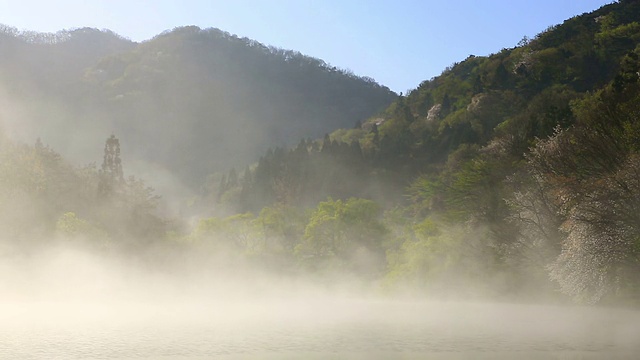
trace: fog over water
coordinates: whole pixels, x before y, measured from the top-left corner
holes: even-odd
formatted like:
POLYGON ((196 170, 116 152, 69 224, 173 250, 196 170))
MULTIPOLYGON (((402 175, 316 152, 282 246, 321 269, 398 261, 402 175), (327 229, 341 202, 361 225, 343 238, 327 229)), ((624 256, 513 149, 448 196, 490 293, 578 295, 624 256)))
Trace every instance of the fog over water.
POLYGON ((292 50, 278 48, 214 28, 179 27, 137 44, 108 30, 85 28, 42 34, 0 25, 0 359, 142 359, 157 360, 237 359, 640 359, 640 47, 640 0, 615 1, 590 14, 579 15, 489 56, 468 56, 400 95, 371 79, 292 50))
POLYGON ((48 250, 23 256, 14 256, 1 264, 0 359, 137 359, 274 358, 352 358, 361 359, 412 358, 475 359, 512 358, 567 359, 632 358, 640 349, 640 313, 634 310, 544 305, 474 302, 386 296, 377 290, 361 291, 353 284, 341 284, 336 280, 322 282, 268 275, 251 270, 193 270, 183 264, 150 265, 139 259, 127 259, 94 255, 89 252, 65 247, 53 247, 48 250))

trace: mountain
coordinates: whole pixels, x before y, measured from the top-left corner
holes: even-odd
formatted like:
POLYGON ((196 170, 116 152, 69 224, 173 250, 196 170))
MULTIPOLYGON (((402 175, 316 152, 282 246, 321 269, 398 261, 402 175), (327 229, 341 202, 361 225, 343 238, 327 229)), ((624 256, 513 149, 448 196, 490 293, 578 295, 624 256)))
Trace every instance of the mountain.
MULTIPOLYGON (((405 96, 394 95, 373 82, 334 70, 318 61, 292 52, 271 49, 218 31, 182 27, 138 45, 103 33, 120 52, 101 57, 84 69, 78 80, 50 94, 60 81, 48 79, 37 85, 15 79, 30 79, 28 71, 15 74, 4 71, 5 101, 0 108, 5 119, 14 119, 13 126, 0 133, 0 245, 28 252, 32 243, 73 242, 104 252, 124 251, 164 265, 170 259, 193 264, 182 255, 197 254, 198 266, 239 270, 240 263, 281 274, 308 274, 328 285, 333 279, 352 279, 389 294, 442 295, 448 298, 567 301, 637 306, 640 298, 640 0, 619 1, 552 27, 532 38, 488 56, 470 56, 423 83, 405 96), (323 115, 308 104, 329 103, 329 84, 345 102, 335 98, 330 113, 344 106, 353 112, 328 118, 346 120, 363 104, 337 90, 360 86, 393 97, 390 106, 315 140, 302 138, 295 147, 277 146, 266 150, 257 162, 247 161, 243 170, 209 176, 202 199, 195 198, 184 220, 163 218, 159 200, 143 181, 130 176, 129 168, 141 168, 127 156, 134 155, 193 182, 208 169, 236 162, 251 153, 235 154, 245 148, 256 150, 259 134, 283 145, 275 129, 274 114, 297 114, 307 119, 323 115), (17 120, 48 111, 37 125, 94 149, 101 166, 77 168, 39 140, 32 146, 12 141, 13 132, 30 129, 17 120), (110 127, 125 129, 122 136, 104 136, 95 142, 91 130, 102 135, 110 127), (296 98, 319 101, 292 104, 283 101, 296 98)), ((300 123, 309 129, 320 124, 280 118, 281 131, 296 132, 300 123)), ((10 40, 29 50, 49 45, 25 40, 24 35, 10 35, 10 40)))
POLYGON ((262 150, 275 145, 291 145, 303 138, 320 136, 338 127, 352 126, 385 108, 397 95, 371 79, 357 76, 296 52, 269 47, 249 39, 237 37, 216 29, 202 29, 192 26, 167 31, 146 42, 134 43, 109 31, 81 29, 50 34, 26 33, 4 26, 0 35, 0 88, 4 110, 1 114, 6 132, 24 141, 33 141, 38 137, 73 160, 85 162, 100 160, 99 145, 108 134, 118 134, 127 157, 140 168, 176 176, 180 182, 197 189, 208 174, 255 160, 262 150))
POLYGON ((524 38, 516 47, 504 49, 489 56, 472 56, 445 69, 441 75, 426 81, 357 128, 338 129, 321 140, 301 142, 296 148, 268 150, 254 168, 248 168, 241 177, 231 172, 219 182, 215 198, 237 211, 258 213, 262 222, 290 208, 317 208, 301 234, 300 248, 311 238, 317 237, 315 252, 323 248, 322 257, 333 259, 344 244, 325 245, 325 239, 343 237, 345 229, 338 224, 349 198, 358 197, 376 201, 387 210, 387 276, 396 286, 417 285, 433 289, 468 289, 499 278, 500 288, 487 285, 486 291, 538 295, 559 290, 579 302, 592 303, 627 297, 637 299, 640 267, 640 183, 637 178, 640 165, 640 1, 618 1, 549 28, 532 39, 524 38), (320 222, 325 238, 315 235, 320 222))
MULTIPOLYGON (((552 26, 532 39, 524 38, 516 47, 506 48, 489 56, 471 56, 445 69, 441 75, 425 81, 405 96, 399 96, 388 108, 365 121, 357 127, 338 129, 327 138, 301 144, 314 157, 316 153, 332 154, 332 159, 349 158, 367 168, 351 185, 341 185, 355 190, 326 191, 314 197, 364 195, 371 182, 384 181, 384 193, 366 195, 385 202, 403 202, 401 194, 419 175, 439 174, 446 166, 478 155, 478 149, 498 143, 509 145, 505 150, 517 160, 523 160, 525 154, 538 140, 553 135, 559 128, 568 128, 576 122, 576 102, 614 82, 619 85, 635 69, 640 39, 640 6, 634 1, 624 1, 603 7, 596 11, 566 20, 563 24, 552 26)), ((262 162, 287 163, 284 149, 266 151, 262 162)), ((265 170, 272 178, 264 180, 270 184, 278 183, 279 171, 265 170)), ((273 165, 277 169, 291 169, 290 164, 273 165)), ((269 199, 278 198, 277 191, 271 188, 269 199)), ((293 156, 294 162, 302 164, 298 156, 293 156)), ((309 176, 312 181, 319 181, 319 176, 309 176)), ((316 191, 325 185, 309 187, 316 191)), ((354 166, 342 164, 353 171, 354 166)), ((294 154, 299 148, 288 151, 294 154)))

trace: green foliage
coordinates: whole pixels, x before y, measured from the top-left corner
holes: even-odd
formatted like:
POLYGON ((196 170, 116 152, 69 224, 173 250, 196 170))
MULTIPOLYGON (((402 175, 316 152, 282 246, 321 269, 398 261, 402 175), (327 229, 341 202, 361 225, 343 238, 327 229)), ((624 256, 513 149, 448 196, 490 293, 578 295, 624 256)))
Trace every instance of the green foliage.
POLYGON ((305 213, 296 208, 280 204, 274 205, 276 206, 263 208, 254 222, 256 226, 260 227, 265 240, 267 251, 272 252, 291 254, 297 244, 303 236, 305 225, 307 222, 307 217, 305 213))
POLYGON ((68 240, 82 241, 86 244, 91 243, 97 246, 105 247, 109 245, 109 235, 102 229, 84 219, 78 218, 76 214, 72 212, 66 212, 56 222, 56 233, 64 238, 68 240))
POLYGON ((321 266, 330 261, 335 266, 364 274, 377 275, 381 270, 380 266, 383 255, 383 243, 387 230, 380 218, 380 208, 373 201, 362 199, 351 198, 346 201, 329 199, 319 203, 316 209, 311 213, 308 223, 305 228, 302 242, 296 246, 295 252, 299 259, 307 266, 321 266))
MULTIPOLYGON (((635 36, 632 16, 618 16, 623 11, 630 11, 631 5, 612 4, 592 14, 576 17, 512 48, 487 57, 472 56, 447 68, 441 75, 425 82, 405 96, 401 96, 381 114, 366 121, 356 129, 338 129, 322 142, 322 150, 317 153, 309 146, 296 157, 293 151, 278 150, 266 154, 258 164, 251 185, 243 188, 244 197, 237 208, 241 211, 256 211, 277 202, 298 206, 312 206, 327 196, 344 199, 353 196, 371 198, 385 205, 407 205, 402 195, 409 185, 411 199, 446 212, 454 219, 477 217, 496 220, 505 215, 503 179, 519 169, 527 152, 537 141, 553 134, 555 127, 568 128, 574 124, 579 107, 571 104, 612 80, 620 90, 635 81, 639 67, 636 56, 600 51, 610 46, 598 40, 617 27, 622 37, 635 36), (483 150, 470 158, 466 168, 448 163, 450 156, 459 149, 473 147, 483 150), (412 182, 427 178, 434 186, 435 195, 416 196, 412 182), (609 25, 604 24, 608 15, 615 20, 609 25), (479 206, 463 206, 468 200, 479 206), (615 77, 620 68, 622 76, 615 77)), ((635 46, 622 44, 626 52, 633 51, 635 46)))
POLYGON ((595 39, 599 47, 607 49, 607 51, 614 53, 618 55, 623 55, 628 52, 630 47, 634 47, 640 39, 640 24, 634 21, 630 23, 621 25, 613 28, 609 28, 606 23, 602 25, 603 30, 596 35, 595 39))
POLYGON ((412 226, 410 235, 397 250, 387 252, 388 268, 385 279, 385 286, 392 291, 422 291, 435 296, 485 296, 496 291, 504 291, 505 289, 497 286, 491 279, 502 272, 495 262, 492 249, 487 242, 488 236, 486 229, 471 227, 455 226, 440 224, 428 218, 412 226))
MULTIPOLYGON (((468 286, 484 277, 503 291, 532 295, 527 289, 529 284, 547 295, 553 293, 550 275, 563 293, 587 302, 628 293, 637 288, 636 264, 637 222, 635 215, 636 184, 627 176, 635 170, 634 154, 639 150, 640 127, 637 122, 640 62, 636 46, 638 11, 634 2, 620 2, 574 18, 512 48, 487 57, 472 56, 447 68, 441 75, 427 81, 355 129, 338 130, 316 143, 316 149, 306 145, 302 151, 270 150, 258 164, 245 194, 256 201, 254 209, 281 204, 315 207, 294 250, 301 264, 309 268, 345 267, 374 224, 364 227, 350 220, 349 208, 352 204, 354 213, 367 214, 367 206, 358 207, 344 199, 354 196, 373 198, 388 209, 382 230, 366 237, 377 238, 377 233, 385 233, 376 251, 383 252, 388 266, 386 278, 391 287, 413 284, 436 292, 451 287, 484 293, 491 286, 468 286), (328 195, 341 200, 320 201, 328 195), (278 195, 284 189, 294 196, 278 195)), ((272 232, 281 232, 275 224, 272 232)))
POLYGON ((226 252, 230 250, 242 252, 247 252, 258 251, 259 247, 263 246, 262 240, 255 236, 255 231, 252 223, 254 219, 254 215, 250 213, 232 215, 224 219, 216 218, 209 218, 200 220, 190 236, 190 241, 199 245, 203 245, 213 251, 226 252))
MULTIPOLYGON (((295 148, 270 148, 257 162, 239 173, 228 163, 229 172, 215 174, 204 188, 209 198, 215 200, 215 216, 200 220, 187 236, 175 232, 169 237, 185 251, 193 250, 206 262, 218 262, 233 266, 245 260, 287 273, 298 272, 350 274, 366 280, 381 280, 391 292, 405 289, 466 296, 506 294, 528 299, 534 295, 560 293, 584 303, 637 298, 640 293, 640 74, 640 6, 637 1, 621 1, 571 19, 509 49, 484 57, 471 56, 399 98, 376 84, 297 53, 268 47, 218 31, 187 27, 168 32, 123 54, 109 56, 87 71, 85 80, 101 110, 135 129, 135 122, 153 119, 142 131, 162 143, 159 130, 168 126, 176 143, 202 147, 195 150, 150 150, 156 159, 180 160, 171 170, 217 168, 230 154, 218 150, 231 142, 223 134, 248 129, 246 142, 265 149, 265 143, 251 140, 273 132, 289 138, 311 129, 317 136, 337 126, 346 126, 315 141, 303 138, 295 148), (268 97, 257 97, 256 109, 246 105, 245 96, 266 93, 268 97), (248 118, 265 118, 259 126, 251 127, 248 118), (392 96, 396 99, 386 110, 376 113, 392 96), (188 125, 178 124, 170 114, 183 117, 188 125), (272 131, 278 125, 289 131, 272 131), (199 71, 205 67, 221 71, 199 71)), ((105 239, 110 245, 139 250, 166 236, 167 222, 155 214, 159 199, 140 179, 123 177, 118 138, 107 139, 102 167, 74 168, 39 140, 34 147, 13 144, 0 136, 0 231, 15 240, 55 234, 64 239, 105 239)))
POLYGON ((55 220, 67 209, 73 208, 84 210, 89 204, 88 199, 95 200, 94 195, 78 172, 77 172, 56 153, 38 140, 34 146, 18 145, 7 142, 0 151, 0 157, 2 161, 0 179, 0 227, 7 236, 16 238, 45 236, 51 232, 55 226, 55 220))
POLYGON ((544 191, 538 193, 537 200, 529 204, 547 204, 545 212, 538 211, 527 217, 529 226, 534 225, 539 228, 538 235, 547 235, 547 241, 560 241, 561 249, 550 267, 552 277, 560 286, 561 290, 580 302, 592 303, 617 296, 635 296, 639 279, 636 275, 639 255, 634 244, 640 232, 639 203, 640 186, 637 181, 638 167, 638 154, 634 143, 625 140, 637 136, 637 127, 629 125, 637 122, 638 95, 640 91, 636 80, 635 84, 629 83, 625 93, 618 93, 615 84, 576 103, 577 123, 575 127, 558 132, 552 137, 538 143, 529 156, 528 165, 536 177, 536 186, 544 191), (556 236, 558 227, 565 236, 556 236))
POLYGON ((138 241, 160 240, 166 229, 164 221, 155 214, 158 198, 143 181, 133 178, 117 180, 118 187, 111 187, 109 192, 100 192, 100 184, 104 184, 106 170, 97 171, 94 165, 76 169, 69 164, 58 154, 38 140, 34 146, 7 144, 0 149, 2 172, 0 176, 0 231, 11 238, 17 239, 24 238, 33 241, 57 235, 72 239, 94 239, 89 241, 102 246, 108 242, 112 245, 129 243, 128 238, 134 238, 138 241))

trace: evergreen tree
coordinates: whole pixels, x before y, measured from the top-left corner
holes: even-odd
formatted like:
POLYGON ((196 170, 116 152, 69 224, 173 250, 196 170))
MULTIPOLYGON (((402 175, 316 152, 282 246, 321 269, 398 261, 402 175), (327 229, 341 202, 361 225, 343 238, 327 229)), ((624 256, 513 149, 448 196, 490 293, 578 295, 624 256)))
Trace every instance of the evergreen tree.
POLYGON ((371 131, 374 135, 373 140, 373 142, 376 147, 378 146, 380 142, 380 138, 379 131, 377 123, 374 123, 371 131))
POLYGON ((124 179, 121 160, 120 157, 120 147, 119 140, 112 134, 106 141, 104 151, 103 163, 99 172, 99 176, 98 193, 100 197, 109 197, 121 190, 121 189, 124 184, 124 179))

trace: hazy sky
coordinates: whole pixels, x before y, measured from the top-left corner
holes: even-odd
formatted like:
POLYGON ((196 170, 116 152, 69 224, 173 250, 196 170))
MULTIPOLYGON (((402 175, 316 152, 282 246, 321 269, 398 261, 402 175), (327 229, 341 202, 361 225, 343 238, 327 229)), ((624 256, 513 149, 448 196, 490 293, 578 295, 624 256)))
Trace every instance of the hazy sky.
POLYGON ((414 88, 423 80, 439 75, 446 66, 466 58, 469 54, 486 55, 517 44, 525 35, 531 37, 553 25, 573 16, 594 10, 613 1, 607 0, 438 0, 165 0, 0 0, 0 23, 21 29, 48 32, 87 26, 102 29, 106 28, 135 41, 146 40, 165 30, 184 25, 196 25, 203 28, 215 27, 239 36, 252 38, 266 44, 299 51, 360 75, 370 77, 398 92, 414 88))

